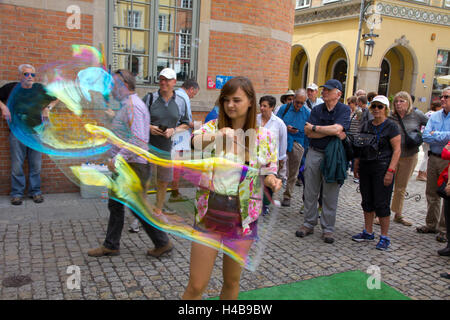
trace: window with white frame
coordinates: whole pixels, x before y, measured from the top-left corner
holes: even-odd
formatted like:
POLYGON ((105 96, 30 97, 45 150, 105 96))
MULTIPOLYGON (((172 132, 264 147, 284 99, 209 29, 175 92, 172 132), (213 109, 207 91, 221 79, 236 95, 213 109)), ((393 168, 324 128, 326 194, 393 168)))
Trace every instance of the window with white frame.
POLYGON ((449 7, 450 9, 450 0, 445 0, 444 5, 445 7, 449 7))
POLYGON ((141 12, 139 11, 134 11, 128 10, 127 17, 127 23, 128 27, 135 28, 141 28, 141 12))
POLYGON ((296 3, 296 9, 305 8, 310 6, 310 0, 297 0, 296 3))
POLYGON ((108 0, 109 41, 108 46, 108 59, 112 69, 128 69, 135 75, 138 83, 154 85, 158 82, 157 76, 163 68, 169 67, 175 70, 177 74, 177 80, 181 82, 194 76, 197 64, 197 47, 191 44, 198 39, 198 30, 199 16, 198 12, 199 0, 179 0, 175 1, 163 0, 108 0))
POLYGON ((323 0, 323 4, 326 4, 341 1, 339 0, 323 0))

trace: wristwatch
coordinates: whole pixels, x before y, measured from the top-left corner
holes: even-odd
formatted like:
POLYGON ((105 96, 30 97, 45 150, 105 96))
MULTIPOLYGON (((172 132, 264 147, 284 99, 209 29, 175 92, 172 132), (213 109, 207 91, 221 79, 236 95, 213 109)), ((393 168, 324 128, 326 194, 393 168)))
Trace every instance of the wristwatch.
POLYGON ((316 125, 313 125, 312 127, 312 131, 315 132, 316 132, 316 125))

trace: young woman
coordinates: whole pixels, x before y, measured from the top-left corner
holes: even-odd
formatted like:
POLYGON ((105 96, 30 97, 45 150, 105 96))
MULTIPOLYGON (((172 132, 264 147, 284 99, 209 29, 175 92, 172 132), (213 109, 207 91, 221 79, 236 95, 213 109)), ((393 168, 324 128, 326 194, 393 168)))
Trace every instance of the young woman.
POLYGON ((370 110, 373 115, 374 119, 363 124, 360 132, 372 137, 372 144, 359 148, 357 158, 355 159, 354 170, 355 177, 360 179, 360 189, 362 200, 362 207, 364 212, 365 228, 362 232, 352 237, 352 240, 359 242, 366 241, 373 241, 375 237, 373 230, 374 216, 379 217, 381 228, 381 233, 380 240, 375 247, 380 250, 387 250, 390 245, 390 240, 388 236, 388 232, 390 220, 390 203, 393 187, 393 180, 401 152, 400 145, 401 138, 398 126, 391 120, 387 118, 389 111, 389 100, 384 96, 379 95, 373 99, 370 106, 370 110))
MULTIPOLYGON (((245 174, 243 167, 224 168, 216 165, 210 175, 212 189, 205 189, 197 191, 197 209, 194 228, 212 235, 216 239, 226 245, 231 243, 244 257, 257 237, 257 220, 261 212, 262 205, 261 188, 261 176, 263 176, 264 185, 276 192, 281 188, 281 180, 276 178, 277 168, 276 146, 272 140, 270 131, 262 127, 257 127, 256 120, 256 95, 250 80, 244 77, 235 77, 228 81, 221 90, 219 101, 219 119, 208 122, 201 128, 193 133, 193 145, 203 148, 214 142, 215 156, 224 158, 243 164, 251 169, 259 169, 260 176, 254 176, 245 174), (236 139, 239 132, 254 133, 256 141, 251 142, 252 139, 236 139), (225 149, 222 145, 223 141, 227 141, 225 149)), ((191 250, 190 279, 182 299, 200 299, 209 282, 218 250, 192 241, 191 250)), ((220 299, 237 299, 242 266, 230 257, 224 254, 223 259, 223 287, 220 295, 220 299)))

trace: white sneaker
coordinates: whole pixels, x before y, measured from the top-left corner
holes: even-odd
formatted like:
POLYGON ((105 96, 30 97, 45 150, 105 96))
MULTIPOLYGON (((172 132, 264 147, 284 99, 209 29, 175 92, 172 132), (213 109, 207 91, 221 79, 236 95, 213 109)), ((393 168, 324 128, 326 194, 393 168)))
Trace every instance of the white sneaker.
POLYGON ((132 224, 131 224, 129 228, 129 232, 134 233, 138 233, 140 231, 139 224, 139 220, 137 219, 135 219, 132 224))

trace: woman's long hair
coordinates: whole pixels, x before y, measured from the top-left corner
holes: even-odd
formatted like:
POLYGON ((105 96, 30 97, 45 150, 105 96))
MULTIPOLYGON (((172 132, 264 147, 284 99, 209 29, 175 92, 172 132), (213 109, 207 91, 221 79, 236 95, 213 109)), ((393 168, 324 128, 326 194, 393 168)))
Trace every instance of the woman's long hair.
POLYGON ((250 106, 247 112, 247 116, 245 124, 243 129, 245 133, 249 129, 257 129, 256 117, 257 111, 256 94, 253 86, 251 82, 248 78, 242 76, 238 76, 233 78, 226 82, 226 83, 221 90, 219 98, 219 106, 218 125, 218 129, 221 129, 225 127, 232 127, 232 123, 231 120, 226 113, 224 107, 224 101, 227 96, 230 96, 236 92, 240 88, 244 91, 246 95, 250 102, 250 106))

